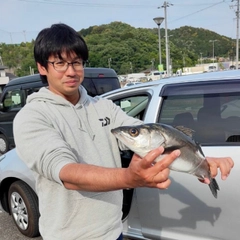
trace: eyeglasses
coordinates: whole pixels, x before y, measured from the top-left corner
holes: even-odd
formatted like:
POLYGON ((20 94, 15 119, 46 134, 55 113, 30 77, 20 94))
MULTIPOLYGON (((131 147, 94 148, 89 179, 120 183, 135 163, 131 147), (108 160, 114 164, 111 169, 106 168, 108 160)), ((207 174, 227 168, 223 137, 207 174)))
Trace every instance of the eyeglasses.
POLYGON ((84 61, 80 60, 75 61, 70 63, 66 61, 62 60, 58 61, 52 61, 52 62, 47 60, 48 63, 52 64, 54 69, 58 72, 63 72, 67 71, 67 70, 69 66, 69 65, 73 65, 72 66, 75 71, 79 71, 83 69, 84 67, 84 61))

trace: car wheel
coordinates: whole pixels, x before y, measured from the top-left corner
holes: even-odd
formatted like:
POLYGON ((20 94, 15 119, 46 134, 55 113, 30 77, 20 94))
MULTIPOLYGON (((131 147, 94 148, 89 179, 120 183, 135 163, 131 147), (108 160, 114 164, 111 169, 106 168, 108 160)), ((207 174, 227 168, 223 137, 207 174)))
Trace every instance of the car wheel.
POLYGON ((35 237, 41 235, 39 234, 39 230, 38 223, 40 214, 39 213, 38 204, 38 200, 37 196, 33 190, 25 183, 21 181, 16 181, 10 186, 8 196, 8 202, 10 210, 10 213, 19 231, 24 235, 28 237, 35 237))
POLYGON ((9 150, 8 147, 9 149, 8 145, 9 145, 7 140, 5 136, 2 134, 0 134, 0 154, 3 154, 5 153, 9 150))

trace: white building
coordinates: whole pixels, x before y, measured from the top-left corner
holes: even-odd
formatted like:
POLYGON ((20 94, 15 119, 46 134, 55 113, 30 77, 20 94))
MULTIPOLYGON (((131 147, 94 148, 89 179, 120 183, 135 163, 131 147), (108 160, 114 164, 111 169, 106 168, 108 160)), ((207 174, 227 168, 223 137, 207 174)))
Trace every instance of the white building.
POLYGON ((5 69, 7 69, 7 67, 0 65, 0 94, 1 94, 4 87, 9 81, 9 77, 7 76, 6 75, 5 69))

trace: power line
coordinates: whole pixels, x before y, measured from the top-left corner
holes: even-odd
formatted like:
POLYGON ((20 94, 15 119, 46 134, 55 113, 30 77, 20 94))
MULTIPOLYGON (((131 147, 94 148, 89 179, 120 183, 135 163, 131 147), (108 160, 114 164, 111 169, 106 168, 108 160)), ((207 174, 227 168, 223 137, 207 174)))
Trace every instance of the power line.
POLYGON ((101 7, 108 8, 106 7, 113 8, 131 8, 129 7, 136 8, 156 8, 156 5, 142 4, 118 4, 100 3, 88 3, 84 2, 82 3, 71 1, 57 1, 53 0, 49 1, 41 0, 17 0, 19 1, 28 2, 36 4, 36 3, 45 4, 64 5, 74 6, 91 7, 101 7))
MULTIPOLYGON (((203 3, 203 2, 201 3, 193 3, 195 4, 189 3, 185 3, 187 4, 182 3, 178 4, 179 3, 174 3, 174 5, 180 7, 178 6, 182 7, 186 8, 186 7, 201 6, 212 5, 212 3, 207 2, 203 3)), ((222 1, 214 3, 215 4, 220 3, 224 3, 231 2, 231 0, 225 1, 227 0, 222 0, 222 1)))
POLYGON ((204 8, 197 11, 184 16, 174 20, 170 21, 170 23, 181 20, 182 19, 183 19, 196 14, 197 13, 204 11, 208 9, 216 6, 217 5, 224 3, 226 1, 223 1, 216 3, 210 6, 204 8))
MULTIPOLYGON (((138 9, 142 8, 146 9, 149 8, 153 9, 152 8, 156 9, 158 7, 156 6, 147 4, 123 4, 119 3, 119 4, 104 3, 97 1, 95 2, 97 3, 90 3, 85 0, 82 0, 86 2, 69 1, 59 0, 60 1, 54 0, 47 0, 49 1, 43 0, 16 0, 18 1, 31 3, 38 4, 45 4, 64 5, 71 6, 92 7, 114 8, 119 8, 117 9, 124 8, 134 8, 134 9, 138 8, 138 9)), ((227 3, 225 2, 227 1, 223 0, 199 10, 192 13, 179 18, 171 21, 168 23, 172 23, 188 17, 200 12, 204 11, 210 8, 212 8, 222 3, 227 3)), ((198 6, 209 5, 209 3, 196 3, 192 4, 187 4, 189 5, 181 4, 175 4, 179 7, 180 6, 198 6)), ((10 36, 12 38, 11 34, 23 34, 23 31, 15 32, 8 31, 1 29, 0 30, 0 31, 4 32, 10 36)), ((37 33, 40 31, 29 31, 25 30, 24 34, 37 33)))

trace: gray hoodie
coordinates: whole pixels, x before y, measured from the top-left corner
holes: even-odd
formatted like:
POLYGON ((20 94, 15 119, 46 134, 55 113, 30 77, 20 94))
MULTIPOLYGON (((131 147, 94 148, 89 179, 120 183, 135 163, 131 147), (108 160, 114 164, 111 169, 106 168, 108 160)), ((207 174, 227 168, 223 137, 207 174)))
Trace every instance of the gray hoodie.
POLYGON ((117 106, 112 101, 98 97, 93 98, 87 95, 86 91, 81 85, 80 90, 81 98, 75 106, 60 96, 53 93, 46 88, 41 88, 38 93, 34 93, 28 97, 27 103, 17 115, 14 120, 14 137, 16 144, 17 152, 21 158, 34 173, 36 181, 36 189, 39 199, 39 207, 41 216, 39 222, 40 231, 44 240, 65 240, 90 239, 112 240, 117 239, 122 230, 121 216, 122 214, 122 191, 98 192, 92 192, 71 190, 67 190, 63 185, 59 177, 59 173, 62 167, 70 163, 83 163, 112 168, 121 167, 121 163, 117 141, 110 130, 121 125, 132 125, 141 123, 139 120, 129 117, 117 106))

